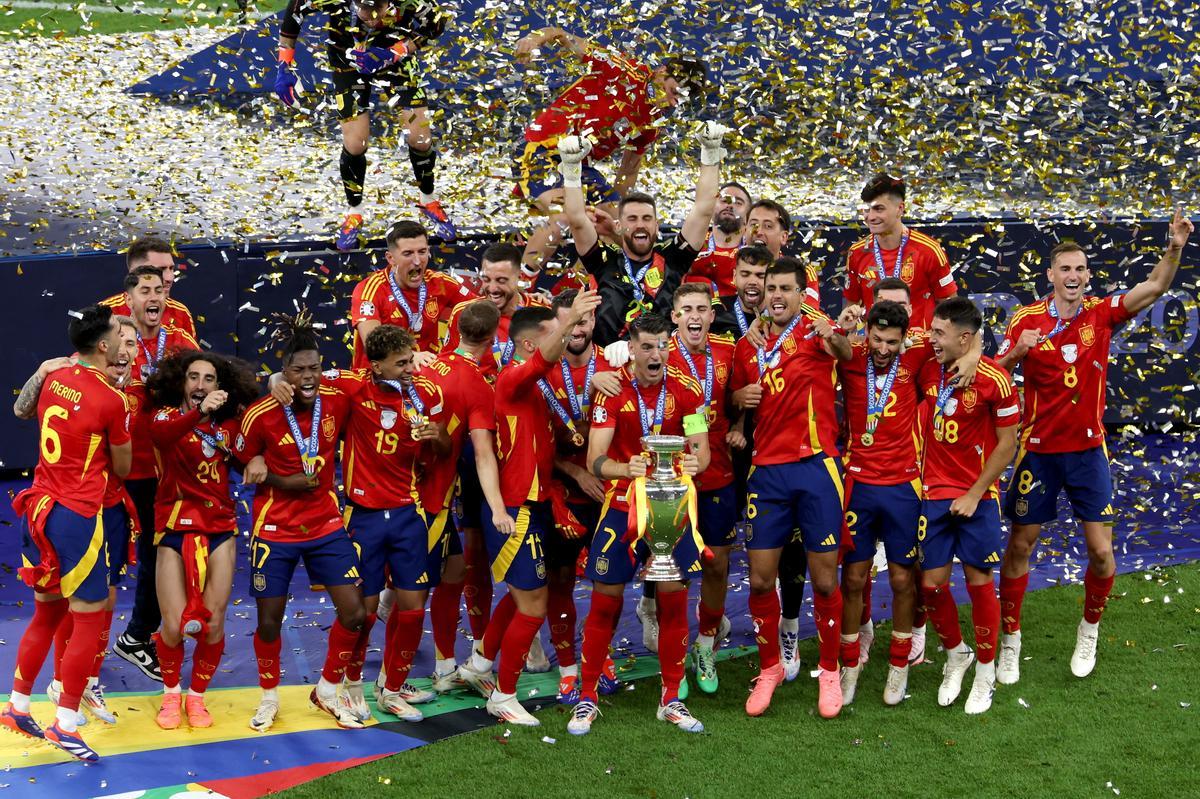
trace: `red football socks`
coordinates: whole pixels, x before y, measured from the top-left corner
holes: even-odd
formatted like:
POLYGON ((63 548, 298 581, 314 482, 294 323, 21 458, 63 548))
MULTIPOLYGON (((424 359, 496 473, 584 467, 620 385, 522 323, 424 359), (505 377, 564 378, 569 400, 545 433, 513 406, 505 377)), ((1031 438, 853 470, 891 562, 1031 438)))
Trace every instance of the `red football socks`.
POLYGON ((352 682, 361 682, 366 651, 369 645, 371 632, 378 618, 377 613, 368 614, 358 635, 349 663, 346 668, 345 673, 346 679, 352 682))
POLYGON ((73 630, 62 660, 63 690, 59 706, 77 712, 83 692, 86 688, 104 624, 105 612, 101 611, 84 612, 70 611, 73 618, 73 630))
POLYGON ((659 624, 659 657, 663 691, 661 698, 662 704, 677 700, 680 684, 684 675, 684 664, 687 652, 689 635, 687 615, 688 595, 686 590, 671 592, 660 590, 657 593, 657 616, 659 624))
MULTIPOLYGON (((17 652, 14 686, 13 691, 27 695, 32 694, 34 684, 60 628, 70 623, 69 600, 64 598, 47 602, 35 601, 33 615, 20 640, 17 652)), ((57 668, 56 675, 61 676, 57 668)))
POLYGON ((506 594, 498 603, 492 614, 482 638, 480 650, 483 657, 488 660, 494 661, 498 658, 506 630, 511 623, 516 610, 515 602, 510 594, 506 594))
POLYGON ((1097 576, 1090 566, 1085 573, 1084 585, 1085 589, 1084 619, 1091 624, 1099 623, 1106 606, 1115 578, 1115 573, 1105 578, 1097 576))
POLYGON ((465 583, 461 581, 454 583, 442 581, 433 589, 430 602, 430 616, 436 659, 450 659, 455 657, 455 644, 460 616, 459 609, 465 583))
POLYGON ((327 654, 322 672, 322 678, 327 682, 336 684, 340 683, 350 662, 358 637, 358 631, 353 631, 343 626, 339 619, 335 619, 329 633, 327 654))
MULTIPOLYGON (((532 641, 539 631, 544 621, 541 617, 530 616, 514 610, 511 620, 506 626, 501 646, 499 665, 497 672, 497 688, 501 694, 515 694, 518 678, 523 669, 532 641)), ((488 630, 495 624, 496 619, 494 615, 488 630)))
POLYGON ((253 645, 257 661, 260 687, 265 690, 276 688, 280 681, 280 667, 281 639, 277 638, 271 642, 264 642, 256 631, 253 638, 253 645))
POLYGON ((389 617, 387 627, 388 636, 385 647, 385 688, 390 691, 399 691, 406 681, 422 635, 422 628, 425 612, 423 608, 402 611, 394 608, 389 617))
POLYGON ((598 681, 609 653, 609 648, 623 605, 623 598, 619 596, 610 596, 593 590, 590 609, 585 621, 581 649, 581 678, 580 682, 581 698, 595 702, 598 698, 597 689, 598 681))
MULTIPOLYGON (((225 638, 221 639, 214 643, 209 643, 204 640, 198 641, 193 653, 192 672, 190 684, 190 691, 201 694, 206 691, 221 661, 225 647, 225 638)), ((182 644, 180 648, 182 655, 182 644)))
POLYGON ((1010 634, 1020 631, 1021 610, 1024 596, 1026 592, 1029 579, 1029 572, 1017 578, 1009 578, 1001 575, 999 586, 999 599, 1002 616, 1003 633, 1010 634))
POLYGON ((704 636, 715 637, 719 630, 721 620, 724 614, 724 608, 720 608, 714 609, 707 606, 702 599, 698 604, 698 634, 704 636))
POLYGON ((838 671, 838 661, 840 646, 842 610, 843 601, 840 587, 836 587, 831 595, 822 595, 814 590, 814 619, 816 623, 819 643, 819 664, 821 669, 829 671, 838 671))
POLYGON ((469 625, 473 639, 477 642, 482 640, 489 622, 493 595, 489 560, 486 550, 482 545, 469 550, 465 553, 466 563, 466 570, 464 594, 466 605, 469 625))
POLYGON ((853 640, 840 640, 840 660, 842 666, 853 668, 858 665, 860 657, 860 647, 858 633, 853 635, 853 640))
POLYGON ((1000 625, 1000 605, 993 582, 977 585, 968 585, 968 590, 972 603, 972 619, 974 627, 976 656, 979 663, 987 664, 994 661, 1000 625))
POLYGON ((903 667, 907 666, 911 654, 912 646, 912 639, 911 634, 902 638, 893 633, 890 643, 889 654, 889 661, 890 665, 898 667, 903 667))
POLYGON ((54 644, 54 666, 53 678, 61 682, 62 678, 61 667, 61 662, 72 633, 73 621, 69 611, 69 600, 64 599, 63 616, 53 634, 54 644))
POLYGON ((160 671, 165 688, 175 688, 180 685, 182 665, 185 654, 182 642, 174 647, 167 646, 163 641, 160 633, 153 633, 152 639, 156 646, 157 654, 159 659, 160 671))
POLYGON ((941 641, 943 647, 948 651, 957 647, 963 642, 956 604, 950 590, 949 582, 933 587, 925 587, 924 591, 929 617, 941 641))
POLYGON ((577 622, 577 613, 573 593, 573 586, 565 583, 551 583, 549 587, 548 602, 548 618, 551 643, 556 653, 560 668, 576 665, 575 640, 575 633, 577 622))
POLYGON ((91 673, 91 677, 98 677, 102 666, 110 638, 110 634, 114 613, 111 611, 104 611, 105 616, 97 653, 95 657, 91 673))
POLYGON ((778 594, 773 590, 760 594, 751 592, 748 601, 752 623, 756 631, 756 639, 758 646, 761 670, 764 671, 780 663, 779 622, 781 608, 778 594))

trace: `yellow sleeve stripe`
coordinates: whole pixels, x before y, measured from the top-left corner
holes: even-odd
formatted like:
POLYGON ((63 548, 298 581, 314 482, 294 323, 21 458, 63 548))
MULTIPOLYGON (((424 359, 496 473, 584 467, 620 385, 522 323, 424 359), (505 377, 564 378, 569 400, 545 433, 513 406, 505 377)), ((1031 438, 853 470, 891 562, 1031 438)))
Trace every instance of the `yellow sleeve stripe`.
POLYGON ((1000 392, 1002 398, 1006 398, 1012 394, 1012 386, 1008 376, 997 368, 985 363, 980 363, 979 368, 980 374, 987 375, 997 386, 1000 392))

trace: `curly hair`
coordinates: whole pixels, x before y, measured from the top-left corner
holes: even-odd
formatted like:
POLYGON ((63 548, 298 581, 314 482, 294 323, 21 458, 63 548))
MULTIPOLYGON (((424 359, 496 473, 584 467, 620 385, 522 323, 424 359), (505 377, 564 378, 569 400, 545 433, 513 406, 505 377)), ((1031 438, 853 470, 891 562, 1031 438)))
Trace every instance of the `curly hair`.
POLYGON ((153 405, 157 407, 180 407, 186 398, 184 393, 189 367, 197 361, 206 361, 212 365, 216 373, 218 389, 228 392, 228 401, 212 415, 213 420, 218 422, 238 417, 243 409, 259 397, 259 387, 252 366, 238 359, 211 352, 191 350, 174 353, 163 359, 147 382, 147 392, 153 405))

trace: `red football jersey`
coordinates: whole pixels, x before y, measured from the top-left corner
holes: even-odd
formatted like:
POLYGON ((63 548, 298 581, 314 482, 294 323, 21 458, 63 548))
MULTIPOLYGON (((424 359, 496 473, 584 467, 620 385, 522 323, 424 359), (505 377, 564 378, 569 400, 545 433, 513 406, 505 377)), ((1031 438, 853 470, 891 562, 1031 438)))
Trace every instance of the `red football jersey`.
POLYGON ((136 357, 130 368, 133 378, 145 381, 153 371, 160 359, 174 352, 198 350, 199 346, 193 336, 185 330, 164 326, 159 329, 165 332, 165 336, 157 335, 150 339, 143 339, 138 335, 136 357))
MULTIPOLYGON (((884 407, 869 445, 863 443, 862 437, 867 428, 867 360, 871 357, 867 343, 861 342, 854 345, 852 360, 837 364, 843 390, 848 432, 846 468, 855 481, 878 485, 896 485, 919 479, 920 473, 921 431, 918 410, 922 393, 917 379, 930 356, 928 347, 920 346, 909 348, 899 357, 899 364, 887 397, 883 399, 884 407)), ((877 395, 886 385, 889 370, 877 370, 874 391, 877 395)))
MULTIPOLYGON (((615 431, 606 455, 614 461, 624 463, 643 451, 640 439, 644 436, 643 419, 650 434, 683 436, 683 417, 704 411, 704 400, 701 386, 688 375, 668 365, 665 378, 667 390, 661 427, 654 429, 653 424, 662 384, 638 387, 648 417, 642 417, 628 370, 622 372, 622 389, 614 398, 598 394, 593 402, 592 425, 596 428, 610 428, 615 431)), ((629 479, 622 478, 608 481, 606 504, 610 507, 628 511, 626 499, 629 483, 629 479)))
MULTIPOLYGON (((426 293, 423 309, 417 309, 420 302, 420 289, 401 288, 400 293, 414 315, 420 313, 420 329, 415 331, 418 349, 438 353, 441 341, 445 339, 445 329, 451 310, 461 302, 478 296, 449 274, 427 268, 424 279, 426 293)), ((357 325, 364 321, 375 321, 413 330, 414 325, 394 294, 388 276, 389 269, 385 268, 372 273, 357 284, 352 293, 350 321, 355 330, 354 337, 353 369, 369 368, 363 340, 357 331, 357 325)))
POLYGON ((730 389, 734 391, 760 381, 764 389, 760 405, 754 410, 755 426, 752 464, 758 466, 793 463, 820 452, 835 458, 838 427, 835 408, 837 376, 836 359, 824 350, 820 336, 805 337, 813 328, 806 316, 785 339, 773 358, 770 354, 780 336, 772 335, 766 341, 765 352, 770 360, 768 368, 760 378, 757 349, 746 339, 738 341, 734 357, 734 377, 730 389))
MULTIPOLYGON (((481 371, 489 382, 494 382, 499 369, 511 361, 513 354, 508 332, 512 317, 501 315, 493 342, 491 353, 483 358, 480 364, 481 371)), ((464 308, 473 301, 489 301, 485 298, 475 300, 469 300, 458 304, 452 309, 448 324, 446 340, 442 347, 442 351, 451 351, 457 348, 461 342, 458 327, 458 320, 464 308)), ((517 308, 532 306, 546 307, 550 304, 539 294, 522 293, 517 308)))
POLYGON ((159 470, 155 448, 151 439, 150 431, 153 414, 146 391, 146 385, 138 379, 130 379, 122 389, 130 414, 130 432, 132 444, 132 464, 126 480, 150 479, 158 476, 159 470))
POLYGON ((525 140, 554 150, 560 137, 573 134, 586 135, 594 142, 589 158, 593 161, 603 160, 620 148, 632 148, 641 154, 658 136, 657 122, 661 113, 648 96, 651 71, 648 67, 623 55, 590 48, 581 58, 588 71, 565 90, 525 128, 525 140))
MULTIPOLYGON (((350 400, 346 393, 322 379, 319 387, 322 409, 318 438, 317 471, 319 478, 317 488, 311 491, 288 491, 261 484, 255 494, 253 510, 253 532, 255 537, 270 541, 302 541, 317 538, 342 526, 341 510, 334 484, 337 443, 349 413, 350 400)), ((236 455, 244 463, 258 455, 264 455, 269 472, 283 476, 298 474, 303 470, 300 454, 283 410, 278 402, 267 395, 253 404, 245 412, 235 446, 236 455)), ((313 407, 295 414, 297 425, 306 443, 312 429, 313 407)))
MULTIPOLYGON (((985 462, 997 445, 997 429, 1019 424, 1021 417, 1018 398, 1010 376, 990 358, 984 357, 980 361, 975 380, 967 389, 956 389, 949 395, 941 415, 932 407, 926 426, 925 451, 922 478, 925 498, 933 500, 955 499, 969 490, 981 473, 985 462)), ((941 365, 935 360, 929 360, 923 368, 919 380, 924 389, 927 403, 936 403, 941 383, 941 365)), ((985 499, 998 496, 998 482, 988 490, 985 499)))
MULTIPOLYGON (((909 229, 909 239, 904 245, 903 261, 898 276, 909 286, 912 311, 910 323, 914 328, 929 328, 937 302, 956 293, 957 289, 946 254, 936 240, 918 231, 909 229)), ((873 303, 873 287, 886 276, 895 276, 899 249, 880 249, 885 274, 880 273, 874 254, 874 236, 868 236, 851 246, 847 258, 847 273, 844 297, 847 302, 859 303, 869 310, 873 303)))
MULTIPOLYGON (((161 323, 164 327, 180 329, 194 338, 196 337, 196 328, 192 314, 184 304, 172 298, 168 298, 161 315, 161 323)), ((131 310, 126 301, 126 296, 123 292, 101 300, 99 304, 111 307, 113 315, 132 316, 131 310)))
MULTIPOLYGON (((708 342, 711 352, 713 375, 706 408, 710 455, 710 464, 696 479, 697 491, 713 491, 729 485, 734 479, 730 446, 725 440, 730 428, 728 390, 733 371, 734 343, 727 339, 709 333, 708 342)), ((698 382, 703 397, 708 372, 706 355, 692 355, 681 350, 678 336, 673 335, 670 342, 668 363, 682 373, 688 375, 698 382)))
MULTIPOLYGON (((1077 314, 1062 331, 1029 351, 1022 360, 1025 425, 1022 432, 1023 446, 1033 452, 1054 453, 1086 450, 1103 445, 1107 373, 1112 330, 1133 316, 1124 306, 1123 293, 1106 298, 1086 297, 1077 314)), ((1050 314, 1048 298, 1016 309, 998 354, 1006 353, 1026 329, 1036 329, 1045 337, 1055 329, 1057 320, 1050 314)))
POLYGON ((470 430, 496 431, 493 388, 481 374, 480 367, 471 357, 456 351, 442 354, 422 373, 436 384, 441 393, 443 406, 441 417, 451 441, 451 451, 445 458, 434 458, 427 466, 425 477, 420 483, 421 499, 426 511, 435 515, 448 506, 451 500, 458 473, 458 462, 470 430))
POLYGON ((549 483, 553 478, 555 443, 551 412, 537 383, 556 366, 544 359, 538 350, 527 361, 511 363, 500 372, 495 384, 495 414, 497 422, 497 450, 500 468, 500 487, 506 507, 516 507, 527 501, 534 502, 549 499, 549 483))
MULTIPOLYGON (((559 365, 551 369, 545 378, 561 408, 572 418, 574 428, 582 437, 583 443, 577 445, 573 440, 572 434, 555 412, 551 410, 551 416, 554 426, 559 457, 590 471, 586 460, 588 435, 590 430, 593 403, 597 392, 594 385, 589 386, 586 396, 584 392, 588 369, 587 365, 577 367, 568 365, 567 371, 570 376, 581 418, 574 419, 561 364, 566 363, 565 357, 559 365)), ((612 371, 598 345, 593 345, 591 358, 594 365, 593 375, 612 371)), ((575 484, 573 480, 565 480, 569 498, 574 498, 575 484)))
POLYGON ((175 408, 159 410, 152 418, 150 434, 160 459, 161 473, 155 499, 155 532, 167 531, 217 534, 237 530, 234 502, 230 495, 229 458, 239 427, 238 420, 227 420, 217 425, 204 420, 198 409, 184 413, 175 408))
POLYGON ((95 517, 102 507, 111 470, 110 446, 126 444, 130 439, 128 411, 124 395, 110 384, 106 376, 96 368, 80 364, 52 372, 40 391, 37 409, 40 431, 39 461, 35 469, 32 487, 48 494, 57 502, 84 517, 95 517))
POLYGON ((435 422, 441 422, 442 402, 440 390, 427 377, 415 376, 412 386, 421 404, 420 409, 412 402, 408 394, 376 382, 367 371, 334 371, 325 373, 324 379, 347 394, 352 400, 342 456, 343 475, 346 501, 368 509, 387 509, 419 503, 419 487, 425 462, 431 460, 432 452, 427 443, 414 440, 411 433, 418 415, 435 422))
POLYGON ((710 247, 698 255, 685 278, 685 282, 698 282, 710 284, 716 295, 723 298, 736 296, 736 289, 734 285, 734 276, 737 260, 737 253, 741 246, 728 247, 718 247, 710 243, 710 247))

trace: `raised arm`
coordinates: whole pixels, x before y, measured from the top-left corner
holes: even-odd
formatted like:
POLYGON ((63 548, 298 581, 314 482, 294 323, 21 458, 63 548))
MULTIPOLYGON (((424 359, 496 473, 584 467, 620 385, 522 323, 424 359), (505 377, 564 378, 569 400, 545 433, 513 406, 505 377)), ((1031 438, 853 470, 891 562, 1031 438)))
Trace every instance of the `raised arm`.
POLYGON ((563 178, 563 214, 571 230, 577 253, 581 256, 592 249, 598 238, 594 223, 586 212, 586 200, 582 186, 582 165, 591 149, 591 143, 586 137, 568 136, 558 140, 558 150, 560 161, 559 168, 563 178))
POLYGON ((576 36, 559 27, 545 27, 530 33, 518 40, 515 50, 517 60, 524 63, 532 62, 534 52, 540 50, 548 45, 558 46, 570 52, 577 57, 581 57, 586 53, 588 46, 588 40, 582 37, 576 36))
POLYGON ((725 154, 722 144, 722 138, 728 129, 719 123, 712 121, 706 121, 700 131, 701 155, 701 167, 696 186, 696 193, 694 205, 685 220, 681 229, 682 236, 694 250, 699 251, 703 248, 707 240, 708 228, 715 209, 720 178, 720 163, 725 154))
POLYGON ((1177 208, 1169 228, 1169 236, 1167 248, 1163 256, 1147 278, 1130 289, 1124 299, 1124 306, 1129 313, 1135 314, 1151 305, 1168 290, 1174 279, 1180 264, 1181 254, 1193 229, 1192 221, 1182 215, 1181 209, 1177 208))
POLYGON ((557 363, 562 356, 573 329, 579 322, 600 305, 600 297, 597 291, 582 290, 578 293, 569 310, 569 314, 556 324, 553 335, 545 337, 538 347, 542 356, 549 364, 557 363))

